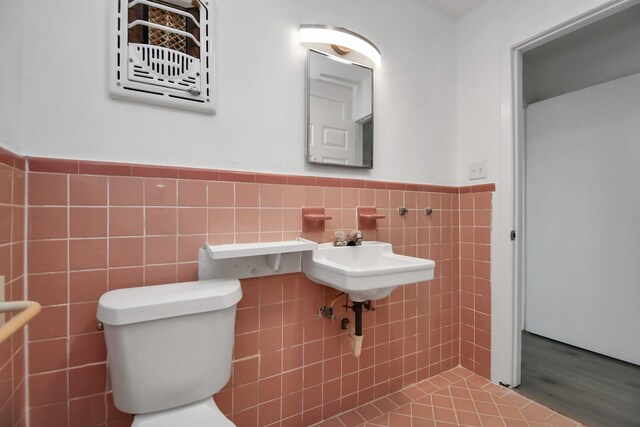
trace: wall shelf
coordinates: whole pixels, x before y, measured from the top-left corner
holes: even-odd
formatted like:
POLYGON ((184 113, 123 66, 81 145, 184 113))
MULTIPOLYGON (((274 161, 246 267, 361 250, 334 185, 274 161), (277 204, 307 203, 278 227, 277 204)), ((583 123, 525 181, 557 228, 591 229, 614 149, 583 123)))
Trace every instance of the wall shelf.
POLYGON ((318 243, 301 238, 296 239, 298 240, 275 242, 251 243, 239 244, 212 245, 206 244, 207 251, 210 257, 215 260, 263 255, 284 254, 284 253, 299 252, 317 249, 318 243))
POLYGON ((213 245, 206 244, 200 252, 199 261, 199 280, 204 280, 224 277, 242 279, 292 273, 301 271, 301 253, 317 249, 318 243, 298 237, 297 240, 274 242, 235 244, 213 245))
POLYGON ((325 207, 302 207, 303 230, 304 232, 321 231, 325 231, 325 221, 331 220, 332 216, 325 214, 325 207))
POLYGON ((377 225, 375 220, 387 218, 384 214, 378 214, 376 207, 357 207, 358 225, 359 230, 369 230, 376 229, 377 225))

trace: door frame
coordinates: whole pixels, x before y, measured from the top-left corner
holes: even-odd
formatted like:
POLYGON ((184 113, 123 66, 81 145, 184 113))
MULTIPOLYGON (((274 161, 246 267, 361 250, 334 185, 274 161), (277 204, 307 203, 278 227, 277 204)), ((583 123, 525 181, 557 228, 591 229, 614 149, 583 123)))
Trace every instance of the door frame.
POLYGON ((524 314, 524 274, 525 270, 524 231, 525 212, 524 175, 525 111, 523 106, 522 55, 527 51, 613 14, 628 7, 638 4, 640 0, 611 0, 604 3, 600 0, 585 0, 579 5, 555 16, 547 22, 516 35, 505 42, 501 51, 500 63, 502 75, 500 93, 501 105, 500 158, 499 164, 500 190, 494 194, 493 230, 491 246, 492 272, 492 339, 491 378, 493 382, 515 387, 521 383, 521 336, 524 314), (513 229, 516 233, 516 240, 512 242, 510 236, 513 229))

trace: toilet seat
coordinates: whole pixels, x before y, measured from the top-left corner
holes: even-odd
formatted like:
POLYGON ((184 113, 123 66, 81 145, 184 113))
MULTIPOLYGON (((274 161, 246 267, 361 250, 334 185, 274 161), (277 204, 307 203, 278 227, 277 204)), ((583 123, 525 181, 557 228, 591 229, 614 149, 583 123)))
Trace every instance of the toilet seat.
POLYGON ((174 427, 178 426, 201 427, 236 427, 233 423, 223 415, 219 408, 215 404, 212 398, 208 398, 201 401, 179 407, 157 412, 135 415, 132 427, 174 427))

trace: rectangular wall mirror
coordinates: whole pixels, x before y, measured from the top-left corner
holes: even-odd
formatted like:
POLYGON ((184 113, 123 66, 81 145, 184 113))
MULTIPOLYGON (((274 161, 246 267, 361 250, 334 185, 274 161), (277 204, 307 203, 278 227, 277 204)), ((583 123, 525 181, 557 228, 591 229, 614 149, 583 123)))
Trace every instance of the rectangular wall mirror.
POLYGON ((308 52, 307 93, 307 146, 306 155, 308 163, 363 168, 373 168, 373 70, 311 50, 308 52))

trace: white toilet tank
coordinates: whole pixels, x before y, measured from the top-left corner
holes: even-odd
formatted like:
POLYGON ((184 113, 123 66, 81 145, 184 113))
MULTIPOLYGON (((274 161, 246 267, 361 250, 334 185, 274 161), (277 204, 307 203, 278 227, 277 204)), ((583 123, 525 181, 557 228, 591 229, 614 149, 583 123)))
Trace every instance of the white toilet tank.
POLYGON ((222 389, 230 377, 232 362, 236 305, 242 296, 240 281, 233 279, 217 279, 192 282, 115 290, 106 293, 100 298, 97 317, 103 323, 108 353, 108 359, 115 406, 124 413, 141 414, 173 408, 207 398, 222 389))

